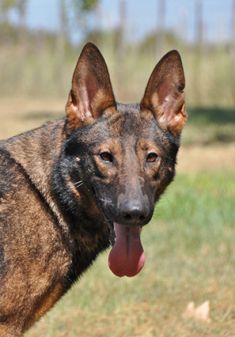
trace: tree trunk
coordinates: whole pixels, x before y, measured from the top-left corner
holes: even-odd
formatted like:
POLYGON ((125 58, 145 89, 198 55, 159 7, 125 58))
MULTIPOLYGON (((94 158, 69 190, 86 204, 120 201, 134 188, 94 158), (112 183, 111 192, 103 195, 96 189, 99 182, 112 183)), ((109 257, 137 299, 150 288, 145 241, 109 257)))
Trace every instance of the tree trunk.
POLYGON ((123 85, 124 71, 125 73, 124 65, 125 67, 124 60, 126 49, 126 35, 127 31, 126 30, 127 8, 127 4, 126 0, 119 0, 119 26, 117 40, 116 60, 115 73, 116 73, 117 83, 118 93, 121 97, 125 96, 125 91, 123 91, 123 87, 126 87, 123 85))
POLYGON ((61 94, 62 93, 64 88, 64 71, 65 59, 66 39, 66 27, 67 23, 66 10, 65 0, 59 0, 59 26, 57 38, 57 58, 58 62, 57 73, 59 81, 59 86, 61 94))
POLYGON ((202 64, 203 42, 203 9, 202 0, 196 0, 195 7, 195 43, 196 49, 194 55, 194 96, 195 94, 194 104, 198 105, 199 107, 202 103, 202 99, 201 94, 202 96, 201 87, 201 72, 202 64))
POLYGON ((118 41, 118 51, 117 49, 119 61, 122 62, 125 52, 126 26, 126 19, 127 15, 126 10, 126 0, 119 0, 119 10, 120 20, 119 24, 118 41))
POLYGON ((27 4, 27 0, 19 0, 18 3, 17 10, 18 8, 19 26, 20 27, 19 31, 20 37, 19 35, 20 44, 21 42, 23 46, 24 45, 26 44, 26 14, 27 4))
POLYGON ((231 47, 231 53, 234 59, 234 63, 235 61, 235 0, 233 0, 232 5, 232 12, 231 10, 232 15, 231 22, 231 43, 230 41, 231 45, 230 45, 231 47))
POLYGON ((202 50, 203 44, 203 13, 202 0, 196 0, 195 15, 195 20, 196 18, 195 25, 195 37, 197 46, 200 51, 202 50))
POLYGON ((156 51, 157 57, 161 57, 164 52, 165 44, 165 28, 166 8, 166 1, 164 0, 157 0, 157 16, 156 35, 156 51))
POLYGON ((231 57, 232 67, 233 71, 231 71, 232 82, 231 87, 233 99, 233 103, 235 104, 235 89, 234 91, 235 83, 235 0, 233 0, 232 4, 232 8, 231 29, 231 38, 230 45, 231 57))

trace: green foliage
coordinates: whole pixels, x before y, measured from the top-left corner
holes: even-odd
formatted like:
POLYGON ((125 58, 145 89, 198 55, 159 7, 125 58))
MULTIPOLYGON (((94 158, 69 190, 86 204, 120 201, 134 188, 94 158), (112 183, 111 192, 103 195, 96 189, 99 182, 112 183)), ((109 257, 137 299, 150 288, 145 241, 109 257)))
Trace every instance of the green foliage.
POLYGON ((94 7, 95 9, 98 3, 98 0, 82 0, 81 3, 81 9, 84 11, 89 11, 94 9, 94 7))
POLYGON ((17 2, 17 0, 1 0, 0 3, 0 7, 1 11, 7 11, 15 7, 15 6, 17 2))
POLYGON ((3 12, 7 12, 12 9, 17 9, 19 11, 23 11, 27 4, 28 0, 0 0, 0 10, 3 14, 3 12))
POLYGON ((71 0, 72 4, 75 9, 75 10, 85 12, 89 12, 95 9, 99 1, 100 0, 71 0))

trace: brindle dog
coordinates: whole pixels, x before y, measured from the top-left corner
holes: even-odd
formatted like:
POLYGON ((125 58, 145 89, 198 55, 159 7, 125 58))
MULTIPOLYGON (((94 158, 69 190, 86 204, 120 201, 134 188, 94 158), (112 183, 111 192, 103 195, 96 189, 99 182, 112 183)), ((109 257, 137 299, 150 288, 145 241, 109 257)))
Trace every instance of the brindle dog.
POLYGON ((0 142, 0 337, 19 337, 53 305, 91 264, 98 254, 107 248, 111 243, 113 247, 109 256, 109 267, 118 276, 133 276, 140 271, 144 263, 144 254, 140 239, 141 228, 151 220, 155 203, 174 177, 176 157, 180 142, 180 134, 186 119, 184 96, 185 79, 180 56, 177 51, 171 51, 162 58, 153 71, 140 104, 119 104, 115 100, 106 64, 98 49, 89 42, 83 49, 74 72, 71 89, 66 107, 67 115, 65 119, 47 123, 41 127, 0 142))

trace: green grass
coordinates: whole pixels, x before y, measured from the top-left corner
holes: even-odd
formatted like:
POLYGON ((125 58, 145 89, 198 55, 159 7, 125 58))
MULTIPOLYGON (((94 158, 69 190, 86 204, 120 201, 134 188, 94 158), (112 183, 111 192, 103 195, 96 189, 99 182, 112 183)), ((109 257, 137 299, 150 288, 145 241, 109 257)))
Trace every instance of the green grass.
POLYGON ((132 279, 125 278, 119 279, 112 275, 107 266, 107 253, 102 254, 97 260, 94 265, 69 292, 26 336, 31 337, 43 336, 48 337, 56 336, 77 337, 162 337, 180 336, 197 337, 205 336, 209 337, 224 336, 231 337, 235 336, 235 212, 235 173, 202 173, 186 175, 179 175, 162 198, 156 209, 153 220, 143 231, 142 238, 147 258, 146 265, 140 275, 132 279), (182 315, 188 303, 193 300, 197 306, 206 300, 210 301, 211 310, 210 314, 211 322, 207 323, 183 318, 182 315))

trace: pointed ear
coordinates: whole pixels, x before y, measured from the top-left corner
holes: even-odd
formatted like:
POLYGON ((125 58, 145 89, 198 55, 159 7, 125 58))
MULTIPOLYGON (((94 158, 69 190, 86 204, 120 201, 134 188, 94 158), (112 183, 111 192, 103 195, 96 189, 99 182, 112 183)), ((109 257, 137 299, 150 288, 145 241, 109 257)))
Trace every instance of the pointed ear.
POLYGON ((77 63, 72 80, 72 88, 69 95, 66 107, 67 119, 67 123, 66 125, 68 133, 84 124, 86 124, 101 116, 107 108, 114 108, 116 104, 107 67, 104 59, 97 47, 91 43, 87 43, 83 49, 77 63))
POLYGON ((146 88, 144 96, 141 102, 141 109, 147 109, 151 111, 155 117, 159 125, 162 129, 170 131, 174 136, 179 136, 184 125, 187 119, 187 115, 185 109, 185 99, 184 95, 185 81, 184 73, 181 58, 177 51, 173 50, 165 55, 159 62, 154 69, 151 75, 146 88))

